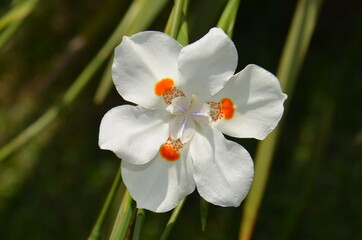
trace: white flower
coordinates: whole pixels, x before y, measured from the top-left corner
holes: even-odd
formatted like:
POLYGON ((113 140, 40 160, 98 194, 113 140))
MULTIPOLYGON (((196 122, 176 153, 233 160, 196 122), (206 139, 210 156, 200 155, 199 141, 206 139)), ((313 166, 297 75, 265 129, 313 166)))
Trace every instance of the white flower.
POLYGON ((182 198, 194 191, 195 186, 202 197, 208 202, 222 206, 238 206, 248 193, 253 177, 253 162, 247 151, 237 143, 225 139, 222 133, 234 137, 263 139, 275 128, 283 113, 283 103, 287 96, 282 93, 278 79, 267 71, 255 65, 249 65, 240 72, 234 75, 237 64, 237 51, 232 41, 221 29, 213 28, 201 39, 185 47, 169 36, 160 32, 143 32, 124 38, 121 44, 116 48, 113 66, 113 80, 119 94, 126 100, 134 103, 139 106, 124 105, 113 108, 102 119, 99 136, 99 146, 103 149, 111 150, 122 160, 121 167, 123 180, 131 195, 137 203, 137 207, 157 212, 164 212, 173 209, 182 198))

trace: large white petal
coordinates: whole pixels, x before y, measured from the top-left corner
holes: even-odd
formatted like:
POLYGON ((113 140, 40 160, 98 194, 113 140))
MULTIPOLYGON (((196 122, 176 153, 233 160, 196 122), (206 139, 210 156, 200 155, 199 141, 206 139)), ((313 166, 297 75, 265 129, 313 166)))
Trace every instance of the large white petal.
POLYGON ((103 118, 100 126, 99 141, 100 148, 113 151, 118 157, 130 163, 137 164, 143 164, 148 162, 155 157, 160 147, 168 137, 169 127, 167 123, 169 117, 169 113, 163 110, 149 110, 138 106, 123 105, 114 108, 107 112, 103 118))
POLYGON ((150 210, 156 212, 165 212, 175 208, 182 198, 194 191, 195 187, 195 183, 193 177, 193 166, 186 146, 186 148, 180 150, 181 155, 180 159, 171 162, 164 160, 159 154, 150 162, 144 165, 135 165, 122 161, 121 167, 123 180, 128 190, 137 203, 137 207, 150 210))
POLYGON ((165 105, 162 97, 155 95, 154 89, 157 82, 165 78, 172 78, 177 86, 178 80, 178 72, 177 67, 178 56, 182 46, 175 40, 166 34, 159 32, 148 31, 135 34, 130 37, 124 37, 122 42, 115 50, 114 62, 112 68, 112 74, 114 83, 119 93, 124 99, 135 103, 149 109, 155 109, 165 105))
POLYGON ((275 128, 282 116, 284 108, 283 103, 287 97, 282 91, 278 79, 272 74, 259 66, 251 64, 234 76, 232 78, 219 93, 212 98, 212 101, 217 102, 224 98, 228 98, 232 100, 236 107, 234 115, 232 118, 227 120, 223 119, 214 122, 213 125, 215 127, 225 134, 235 137, 242 138, 254 138, 262 140, 275 128))
POLYGON ((221 90, 234 73, 237 65, 237 51, 231 39, 219 28, 212 28, 206 35, 199 40, 183 48, 180 53, 179 58, 180 87, 188 97, 189 96, 196 95, 201 100, 206 100, 221 90))
POLYGON ((219 206, 239 206, 241 202, 246 196, 252 183, 254 170, 252 160, 248 152, 240 145, 234 142, 225 139, 221 132, 208 126, 206 126, 198 129, 192 140, 190 148, 191 155, 194 165, 194 177, 198 191, 205 200, 219 206))

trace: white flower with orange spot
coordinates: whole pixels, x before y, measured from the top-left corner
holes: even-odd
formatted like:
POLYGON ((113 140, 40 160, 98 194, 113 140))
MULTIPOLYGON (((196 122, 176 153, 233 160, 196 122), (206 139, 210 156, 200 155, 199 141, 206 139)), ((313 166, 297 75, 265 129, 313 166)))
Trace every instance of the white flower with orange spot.
POLYGON ((249 65, 240 72, 234 75, 237 64, 237 51, 232 41, 221 29, 213 28, 201 39, 185 47, 169 36, 160 32, 143 32, 124 38, 121 44, 116 48, 113 66, 113 80, 119 94, 126 100, 134 103, 139 106, 124 105, 116 107, 107 112, 101 123, 99 137, 99 146, 103 149, 111 150, 122 160, 121 167, 123 180, 131 195, 137 203, 137 207, 157 212, 164 212, 173 209, 182 198, 194 191, 196 187, 200 195, 208 202, 222 206, 238 206, 248 193, 253 177, 253 162, 247 151, 237 143, 225 139, 223 133, 232 137, 264 139, 276 126, 283 114, 283 105, 286 95, 282 93, 278 79, 267 71, 255 65, 249 65))

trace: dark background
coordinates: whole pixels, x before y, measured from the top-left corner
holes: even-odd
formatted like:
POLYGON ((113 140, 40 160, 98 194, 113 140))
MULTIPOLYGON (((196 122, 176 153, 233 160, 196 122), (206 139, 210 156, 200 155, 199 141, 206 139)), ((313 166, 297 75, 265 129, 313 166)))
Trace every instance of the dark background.
MULTIPOLYGON (((283 128, 256 226, 253 239, 362 239, 362 108, 362 2, 357 0, 327 0, 323 4, 312 40, 293 95, 288 99, 289 109, 284 116, 283 128)), ((81 95, 51 126, 5 161, 0 163, 0 239, 87 239, 120 164, 119 160, 113 153, 100 150, 97 143, 99 124, 102 117, 109 109, 124 102, 113 88, 102 105, 94 105, 93 98, 104 69, 97 73, 81 95)), ((66 90, 107 39, 129 6, 130 1, 99 0, 60 1, 50 0, 41 2, 7 43, 0 50, 0 147, 8 142, 61 98, 66 90)), ((242 0, 240 6, 233 37, 239 53, 239 71, 249 63, 255 63, 275 73, 297 1, 242 0)), ((205 233, 201 231, 198 194, 194 193, 188 198, 169 239, 237 239, 240 225, 242 208, 223 208, 211 205, 205 233)), ((195 41, 215 25, 225 2, 201 0, 191 2, 189 18, 191 41, 195 41)), ((158 239, 171 213, 155 214, 147 211, 142 239, 158 239)), ((149 29, 163 31, 172 6, 171 1, 149 29)), ((241 139, 240 141, 254 157, 257 140, 241 139)), ((0 14, 4 14, 9 9, 10 1, 1 1, 0 14)))

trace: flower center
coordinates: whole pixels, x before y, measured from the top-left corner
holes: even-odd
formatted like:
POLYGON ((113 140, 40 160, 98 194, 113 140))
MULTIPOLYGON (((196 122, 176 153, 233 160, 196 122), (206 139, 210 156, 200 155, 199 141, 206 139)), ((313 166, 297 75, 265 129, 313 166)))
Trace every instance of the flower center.
POLYGON ((177 97, 173 98, 171 104, 165 109, 175 116, 170 123, 170 137, 174 140, 179 139, 184 144, 190 140, 194 134, 196 124, 209 124, 211 120, 210 115, 210 106, 206 103, 198 102, 196 96, 194 96, 190 99, 186 97, 182 96, 177 97))
POLYGON ((232 118, 234 114, 235 108, 234 104, 231 99, 227 98, 222 99, 220 102, 212 102, 214 101, 202 102, 198 101, 197 96, 186 97, 183 91, 174 86, 175 84, 172 78, 163 78, 155 84, 154 89, 155 95, 162 97, 167 105, 166 110, 172 114, 174 118, 170 121, 169 128, 169 137, 165 144, 161 145, 159 152, 162 158, 168 161, 177 161, 180 157, 179 150, 183 148, 183 145, 189 141, 194 136, 196 124, 205 125, 213 121, 217 121, 223 118, 227 120, 232 118))

